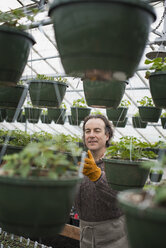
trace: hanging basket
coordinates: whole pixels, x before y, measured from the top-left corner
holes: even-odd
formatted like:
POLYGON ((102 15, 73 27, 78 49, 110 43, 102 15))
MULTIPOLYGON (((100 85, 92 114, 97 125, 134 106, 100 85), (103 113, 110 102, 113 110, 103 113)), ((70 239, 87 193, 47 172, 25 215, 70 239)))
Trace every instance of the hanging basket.
POLYGON ((130 0, 96 0, 92 1, 82 0, 83 1, 75 0, 54 0, 49 10, 49 16, 51 17, 54 29, 56 40, 62 63, 66 73, 75 76, 83 76, 87 71, 96 70, 109 72, 112 79, 125 80, 133 75, 140 61, 148 38, 150 25, 155 21, 156 17, 152 7, 146 1, 130 0))
POLYGON ((148 123, 147 122, 143 122, 139 116, 133 116, 132 119, 132 123, 134 128, 146 128, 148 123))
POLYGON ((42 109, 35 108, 31 108, 25 107, 25 117, 28 121, 28 122, 36 124, 34 123, 38 123, 42 110, 42 109))
POLYGON ((20 79, 21 77, 27 62, 31 46, 35 44, 35 41, 31 35, 26 32, 23 31, 13 27, 9 27, 1 24, 0 29, 0 52, 1 56, 0 63, 0 85, 8 85, 15 86, 20 79))
POLYGON ((81 122, 81 120, 71 118, 73 117, 69 115, 68 116, 69 124, 72 125, 79 126, 81 122))
POLYGON ((40 238, 54 238, 61 230, 67 221, 73 202, 77 184, 79 179, 78 178, 72 179, 62 180, 42 179, 38 178, 34 179, 32 178, 28 179, 26 178, 10 177, 0 176, 0 225, 3 230, 14 234, 23 236, 27 238, 37 239, 40 238))
POLYGON ((49 119, 49 116, 44 114, 43 114, 39 117, 41 118, 41 122, 46 124, 50 124, 52 121, 53 120, 49 119))
POLYGON ((124 190, 134 188, 142 188, 144 185, 148 177, 149 171, 149 170, 140 167, 141 162, 139 160, 138 162, 134 161, 127 160, 113 159, 103 159, 103 160, 105 164, 105 171, 107 179, 107 181, 111 188, 115 190, 124 190))
POLYGON ((106 113, 109 120, 114 121, 118 121, 118 122, 120 121, 121 122, 125 120, 127 114, 128 108, 126 107, 118 107, 117 109, 113 109, 109 108, 106 109, 106 113))
POLYGON ((4 108, 17 108, 17 107, 19 103, 19 107, 23 107, 22 106, 26 98, 28 90, 27 86, 18 85, 16 86, 4 86, 0 85, 0 107, 4 108))
POLYGON ((119 105, 123 97, 127 83, 125 81, 121 82, 113 81, 96 81, 84 80, 83 83, 84 92, 86 101, 88 106, 102 108, 117 108, 119 105))
MULTIPOLYGON (((118 194, 118 201, 122 210, 125 215, 129 244, 130 248, 150 248, 161 247, 159 248, 165 247, 165 239, 162 237, 165 237, 166 215, 165 208, 159 207, 150 207, 146 206, 146 207, 141 206, 138 202, 139 201, 135 202, 131 199, 144 199, 145 195, 145 191, 139 190, 128 190, 130 191, 125 191, 118 194)), ((147 195, 147 199, 151 198, 150 194, 149 197, 147 195)))
POLYGON ((139 106, 138 108, 139 110, 139 114, 141 118, 142 121, 145 122, 158 122, 159 119, 161 114, 162 109, 155 107, 139 106))
POLYGON ((5 120, 6 116, 6 109, 2 109, 4 108, 0 109, 0 122, 3 122, 5 120))
POLYGON ((127 116, 124 120, 125 121, 113 121, 113 125, 116 127, 123 128, 126 126, 128 120, 127 116))
POLYGON ((166 117, 161 117, 161 122, 163 129, 166 129, 166 117))
POLYGON ((24 123, 26 122, 26 119, 25 114, 22 113, 18 116, 17 121, 17 122, 24 123))
POLYGON ((14 109, 6 109, 6 119, 5 117, 6 122, 12 122, 16 121, 18 116, 22 113, 22 109, 18 109, 16 108, 14 109))
POLYGON ((166 72, 162 71, 157 72, 153 73, 150 75, 149 82, 150 90, 153 101, 156 107, 161 108, 166 108, 166 93, 165 95, 166 89, 166 72))
POLYGON ((68 87, 66 83, 56 81, 44 80, 33 80, 29 81, 29 92, 31 100, 33 106, 38 107, 60 107, 61 104, 63 100, 64 96, 66 92, 66 88, 68 87))
POLYGON ((65 122, 66 118, 65 114, 66 116, 66 109, 60 108, 53 108, 55 109, 48 108, 48 115, 51 120, 52 120, 57 124, 62 124, 62 126, 65 122))
POLYGON ((90 108, 76 107, 71 107, 71 112, 72 118, 76 120, 78 119, 79 121, 83 121, 85 117, 86 117, 90 114, 91 110, 90 108))

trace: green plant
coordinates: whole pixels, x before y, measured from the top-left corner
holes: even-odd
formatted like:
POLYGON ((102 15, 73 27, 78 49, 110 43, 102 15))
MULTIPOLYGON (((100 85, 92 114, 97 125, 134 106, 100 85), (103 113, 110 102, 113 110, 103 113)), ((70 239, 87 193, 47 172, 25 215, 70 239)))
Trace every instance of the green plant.
POLYGON ((157 155, 152 151, 146 151, 144 148, 148 145, 146 144, 145 144, 137 138, 132 136, 125 136, 121 138, 120 137, 120 141, 111 146, 107 148, 106 154, 106 158, 111 159, 133 160, 136 161, 145 158, 153 159, 157 157, 157 155))
POLYGON ((149 70, 153 70, 155 71, 153 72, 162 71, 166 71, 166 57, 164 60, 160 57, 156 57, 158 58, 155 58, 152 60, 147 59, 145 60, 145 64, 150 65, 148 64, 152 64, 152 66, 150 67, 148 71, 147 72, 146 70, 145 78, 149 79, 148 78, 150 77, 151 73, 151 72, 149 70))
POLYGON ((42 11, 41 9, 37 8, 33 8, 29 11, 25 11, 24 9, 11 9, 10 12, 4 12, 0 11, 0 21, 1 25, 4 25, 14 27, 21 29, 27 29, 27 26, 31 26, 30 25, 34 20, 35 16, 40 12, 42 11), (27 23, 26 25, 22 23, 27 23))
POLYGON ((60 106, 60 108, 67 109, 67 107, 65 103, 63 101, 60 106))
POLYGON ((152 99, 153 98, 147 97, 149 96, 144 96, 140 101, 136 101, 141 105, 139 106, 148 106, 146 107, 154 106, 152 99))
POLYGON ((139 112, 137 112, 132 116, 136 117, 140 117, 139 112))
POLYGON ((62 76, 56 77, 47 76, 42 74, 37 74, 36 79, 42 80, 46 80, 55 81, 66 83, 67 81, 67 79, 65 78, 60 77, 62 76))
MULTIPOLYGON (((41 177, 45 176, 49 178, 58 179, 62 179, 67 177, 76 176, 78 167, 74 166, 73 162, 69 161, 67 155, 63 152, 70 151, 71 155, 78 153, 78 147, 72 143, 66 144, 60 144, 61 136, 56 136, 56 140, 46 141, 38 142, 40 143, 33 142, 29 144, 21 151, 19 155, 18 154, 8 155, 4 156, 4 160, 7 161, 1 169, 1 175, 15 176, 24 177, 41 177), (77 148, 75 152, 75 147, 77 148)), ((79 148, 80 153, 79 154, 80 156, 82 150, 79 148)))
POLYGON ((47 115, 48 114, 48 110, 47 109, 43 109, 42 112, 43 115, 47 115))
POLYGON ((79 98, 81 99, 74 100, 72 106, 75 107, 86 108, 87 106, 86 102, 84 98, 79 98))
POLYGON ((162 113, 161 117, 162 117, 166 118, 166 112, 162 113))
POLYGON ((132 104, 131 103, 129 100, 125 99, 123 100, 122 100, 119 106, 120 107, 127 107, 132 104))
POLYGON ((92 115, 102 115, 101 111, 97 110, 96 111, 92 111, 91 114, 92 115))

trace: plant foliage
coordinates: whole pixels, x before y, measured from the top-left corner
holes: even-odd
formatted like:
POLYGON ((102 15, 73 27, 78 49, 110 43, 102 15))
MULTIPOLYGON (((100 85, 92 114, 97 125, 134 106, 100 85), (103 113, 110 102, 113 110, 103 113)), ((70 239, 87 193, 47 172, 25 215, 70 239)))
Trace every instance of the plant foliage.
POLYGON ((139 106, 145 106, 149 107, 154 106, 152 99, 153 98, 147 97, 149 96, 144 96, 140 101, 136 101, 141 105, 139 106))
POLYGON ((152 65, 149 69, 147 72, 146 70, 145 78, 149 79, 149 78, 151 74, 151 72, 149 70, 154 70, 154 72, 161 71, 166 71, 166 57, 164 60, 160 57, 156 57, 158 58, 154 58, 153 60, 146 59, 145 62, 145 64, 150 65, 148 64, 152 64, 152 65))

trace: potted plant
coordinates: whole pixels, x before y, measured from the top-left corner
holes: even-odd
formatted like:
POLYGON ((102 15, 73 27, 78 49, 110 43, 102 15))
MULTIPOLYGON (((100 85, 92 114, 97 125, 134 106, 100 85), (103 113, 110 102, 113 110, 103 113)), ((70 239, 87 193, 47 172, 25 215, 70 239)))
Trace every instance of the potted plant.
POLYGON ((5 120, 8 122, 15 122, 20 114, 21 114, 22 110, 20 107, 20 109, 18 108, 14 108, 8 109, 7 107, 6 111, 6 115, 5 120))
POLYGON ((124 128, 126 126, 128 119, 128 117, 124 117, 126 118, 122 121, 113 121, 113 125, 116 127, 124 128))
POLYGON ((28 58, 31 46, 35 44, 34 38, 28 33, 24 31, 28 26, 20 24, 26 19, 28 25, 34 20, 34 16, 39 12, 39 9, 31 9, 31 12, 25 12, 24 9, 14 9, 9 12, 4 12, 0 11, 0 34, 1 38, 0 43, 0 52, 1 56, 0 65, 0 84, 3 85, 14 86, 18 83, 26 65, 28 58))
POLYGON ((129 104, 130 106, 131 104, 131 102, 129 100, 125 99, 123 100, 122 100, 118 108, 116 109, 107 108, 106 111, 107 116, 109 120, 114 121, 116 121, 121 122, 125 120, 127 113, 129 104))
POLYGON ((81 99, 77 99, 73 101, 71 108, 71 112, 72 120, 74 120, 83 121, 85 117, 89 115, 91 111, 91 109, 87 107, 87 105, 84 98, 79 98, 81 99))
POLYGON ((48 114, 48 111, 44 109, 43 108, 42 113, 40 117, 41 118, 41 122, 47 124, 49 124, 53 121, 49 118, 48 114))
POLYGON ((3 108, 1 108, 0 111, 0 122, 3 122, 5 120, 6 114, 6 110, 3 108))
MULTIPOLYGON (((37 143, 33 142, 26 146, 24 150, 18 154, 6 155, 3 159, 7 162, 1 167, 0 184, 0 192, 3 196, 0 200, 0 224, 4 231, 30 238, 52 238, 61 231, 68 218, 73 202, 77 184, 79 180, 77 171, 78 167, 74 165, 73 161, 69 160, 63 150, 60 150, 60 146, 68 151, 74 156, 77 152, 78 155, 78 147, 72 143, 60 144, 61 137, 57 136, 58 142, 55 140, 39 142, 37 143)), ((81 151, 79 148, 79 155, 81 151)))
POLYGON ((23 105, 27 95, 28 89, 29 88, 25 85, 18 83, 17 85, 13 86, 8 86, 8 87, 1 85, 0 90, 0 107, 5 108, 17 108, 18 104, 21 108, 23 105))
POLYGON ((26 123, 25 110, 22 110, 17 119, 17 122, 24 123, 26 123))
POLYGON ((143 168, 140 166, 144 158, 155 158, 158 156, 154 152, 150 151, 144 151, 142 148, 142 142, 135 137, 123 136, 117 144, 112 145, 108 148, 104 159, 105 167, 105 171, 108 183, 112 189, 118 190, 122 190, 134 188, 142 188, 144 185, 148 177, 149 171, 148 169, 143 168))
POLYGON ((165 160, 164 156, 164 152, 162 152, 164 151, 160 152, 160 156, 157 160, 151 161, 152 160, 143 163, 142 165, 145 169, 146 168, 150 169, 149 178, 150 176, 150 181, 156 183, 160 182, 162 178, 163 172, 163 170, 165 166, 163 161, 165 160))
POLYGON ((164 59, 160 57, 159 57, 152 60, 148 60, 148 59, 145 60, 145 64, 152 64, 152 65, 146 73, 146 78, 149 79, 149 83, 151 95, 154 103, 156 107, 161 108, 166 108, 166 97, 165 93, 166 89, 166 82, 165 84, 166 78, 166 58, 164 59), (152 72, 148 71, 150 70, 154 71, 152 72))
POLYGON ((44 75, 40 74, 38 74, 36 78, 28 81, 29 85, 29 92, 31 101, 34 107, 54 107, 59 107, 61 104, 63 100, 64 96, 66 92, 66 88, 68 87, 67 83, 67 79, 60 77, 55 77, 57 78, 52 77, 48 77, 44 75))
POLYGON ((146 128, 148 123, 149 122, 146 122, 142 121, 140 116, 138 111, 133 117, 132 115, 132 123, 134 128, 146 128))
POLYGON ((30 143, 31 139, 29 134, 20 130, 14 130, 10 131, 1 129, 0 132, 0 145, 1 157, 2 157, 7 154, 11 154, 20 152, 26 145, 30 143))
POLYGON ((152 98, 148 97, 149 96, 144 96, 140 101, 136 101, 141 105, 139 106, 138 107, 140 116, 142 121, 149 122, 158 122, 159 118, 161 114, 162 109, 155 107, 152 101, 152 98))
POLYGON ((140 248, 165 247, 165 239, 163 239, 165 234, 166 218, 166 184, 164 183, 156 187, 154 187, 146 190, 137 190, 139 189, 125 191, 118 194, 118 201, 122 210, 125 215, 129 244, 131 248, 140 248))
POLYGON ((67 107, 65 103, 63 102, 62 102, 59 108, 48 108, 48 117, 52 120, 57 124, 64 124, 66 119, 66 111, 67 107))
POLYGON ((62 63, 66 73, 75 76, 81 77, 90 71, 95 74, 95 72, 110 74, 110 80, 112 79, 125 80, 133 75, 138 65, 143 53, 148 37, 150 25, 155 19, 155 15, 151 6, 147 2, 139 1, 109 1, 103 2, 102 0, 88 1, 74 1, 64 0, 62 5, 61 1, 53 1, 49 9, 49 15, 54 26, 56 41, 62 63), (121 13, 118 17, 116 13, 121 13), (66 17, 67 13, 71 13, 66 17), (138 32, 134 32, 136 28, 138 32), (68 31, 72 29, 72 33, 68 31))
POLYGON ((81 122, 81 120, 75 119, 73 119, 72 115, 68 115, 68 120, 70 125, 79 126, 81 122))
POLYGON ((164 112, 163 114, 162 112, 161 118, 161 122, 163 129, 166 129, 166 112, 164 112))
POLYGON ((127 82, 123 81, 111 80, 105 80, 97 79, 92 77, 91 79, 87 79, 83 80, 83 85, 85 97, 86 101, 88 106, 102 108, 117 108, 119 105, 123 97, 125 90, 127 82))
POLYGON ((38 123, 40 116, 42 112, 42 109, 36 107, 36 108, 32 106, 32 105, 31 101, 27 101, 27 104, 28 106, 24 108, 25 112, 25 118, 29 121, 27 122, 34 123, 32 124, 38 123))

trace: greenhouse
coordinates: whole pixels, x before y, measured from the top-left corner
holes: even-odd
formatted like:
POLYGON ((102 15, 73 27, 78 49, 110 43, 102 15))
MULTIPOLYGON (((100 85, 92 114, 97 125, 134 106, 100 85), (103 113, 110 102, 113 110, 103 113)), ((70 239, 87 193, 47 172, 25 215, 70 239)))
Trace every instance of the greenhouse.
POLYGON ((166 227, 166 67, 166 2, 153 0, 7 0, 0 2, 0 139, 0 163, 0 248, 20 247, 91 248, 165 248, 164 238, 166 227))

